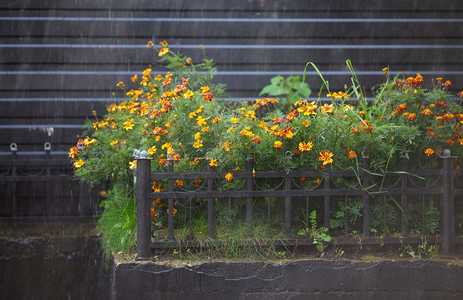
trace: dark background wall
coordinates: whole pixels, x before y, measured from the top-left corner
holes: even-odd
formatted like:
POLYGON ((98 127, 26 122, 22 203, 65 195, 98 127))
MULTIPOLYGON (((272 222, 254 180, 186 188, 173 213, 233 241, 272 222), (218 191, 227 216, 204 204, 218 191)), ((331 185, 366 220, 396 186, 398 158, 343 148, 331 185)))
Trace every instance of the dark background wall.
MULTIPOLYGON (((381 69, 389 65, 393 74, 404 71, 408 77, 422 72, 430 87, 430 79, 439 76, 454 82, 453 93, 463 90, 463 1, 411 0, 407 1, 369 0, 342 1, 334 0, 317 1, 263 0, 170 1, 166 0, 80 0, 70 1, 48 0, 37 1, 29 0, 16 1, 0 0, 0 195, 11 200, 0 202, 1 216, 54 215, 90 215, 96 212, 95 199, 82 203, 82 197, 89 200, 88 193, 74 183, 59 184, 50 189, 44 182, 32 183, 28 181, 16 184, 11 181, 11 161, 10 143, 17 143, 22 165, 31 166, 25 155, 34 151, 43 157, 43 143, 51 142, 51 157, 61 157, 65 161, 62 169, 55 163, 56 171, 51 175, 72 174, 70 163, 66 160, 68 148, 75 144, 86 119, 92 116, 92 110, 104 115, 106 104, 123 98, 122 92, 115 86, 118 81, 130 82, 130 77, 141 72, 151 63, 155 73, 165 71, 153 50, 146 47, 148 41, 159 42, 167 39, 172 50, 182 52, 199 62, 202 56, 200 44, 204 45, 207 55, 215 60, 219 71, 216 80, 228 84, 229 95, 226 100, 243 99, 255 99, 262 87, 269 83, 270 78, 277 75, 301 75, 307 61, 314 62, 330 82, 332 90, 343 90, 344 84, 350 82, 350 74, 345 64, 346 58, 351 60, 366 90, 383 81, 384 75, 381 69), (82 207, 90 207, 89 213, 84 213, 82 207)), ((309 69, 308 83, 317 92, 321 83, 313 69, 309 69)), ((25 174, 44 174, 43 168, 39 167, 17 170, 25 174)))
MULTIPOLYGON (((32 1, 2 1, 0 6, 0 151, 8 151, 10 142, 17 142, 20 151, 42 149, 44 141, 52 142, 52 151, 66 151, 75 141, 85 119, 92 115, 92 109, 103 114, 105 104, 124 95, 114 87, 119 80, 128 82, 130 77, 152 64, 155 71, 162 71, 152 50, 145 47, 147 41, 159 42, 166 39, 174 50, 182 51, 197 61, 201 58, 200 44, 204 45, 208 56, 214 59, 219 69, 217 81, 228 84, 230 99, 258 98, 258 92, 272 76, 301 74, 307 61, 315 62, 335 90, 340 89, 350 80, 344 60, 351 59, 362 83, 367 89, 383 80, 382 67, 389 65, 393 72, 406 72, 408 76, 421 72, 428 80, 439 75, 454 82, 456 90, 463 88, 463 2, 423 0, 398 1, 382 0, 378 1, 358 0, 354 1, 224 0, 211 1, 91 0, 62 1, 54 0, 32 1)), ((317 91, 321 81, 311 71, 308 82, 317 91)))

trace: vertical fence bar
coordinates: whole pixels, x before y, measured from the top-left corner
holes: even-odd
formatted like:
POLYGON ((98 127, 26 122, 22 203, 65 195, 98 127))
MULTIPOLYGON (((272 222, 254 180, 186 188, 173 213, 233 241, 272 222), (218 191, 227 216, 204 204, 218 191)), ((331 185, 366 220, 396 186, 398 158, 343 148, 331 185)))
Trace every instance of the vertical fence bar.
MULTIPOLYGON (((174 204, 173 198, 169 198, 168 201, 168 240, 173 240, 175 239, 174 232, 174 220, 173 216, 174 204)), ((173 160, 172 158, 168 158, 167 163, 168 161, 168 173, 174 174, 174 167, 173 160)), ((174 192, 174 179, 172 179, 174 178, 168 179, 168 192, 171 192, 170 193, 174 192)))
MULTIPOLYGON (((251 235, 253 230, 252 227, 253 211, 252 202, 253 204, 253 200, 252 196, 247 198, 246 207, 246 218, 248 234, 251 235)), ((252 186, 253 174, 252 170, 253 166, 253 160, 252 158, 248 158, 247 163, 247 171, 249 175, 246 179, 246 190, 249 192, 253 191, 252 190, 252 186)))
MULTIPOLYGON (((401 230, 402 236, 404 236, 408 235, 408 222, 407 217, 408 203, 407 194, 403 193, 401 195, 401 206, 402 210, 401 217, 401 230)), ((401 177, 401 187, 403 190, 407 189, 408 185, 407 178, 408 180, 408 175, 406 174, 402 174, 401 177)), ((402 169, 407 171, 408 167, 408 160, 406 157, 402 157, 402 169)))
POLYGON ((442 160, 442 227, 442 250, 444 255, 448 255, 452 253, 454 246, 454 181, 455 161, 455 157, 451 156, 450 150, 445 149, 443 153, 442 160))
POLYGON ((151 252, 150 246, 151 236, 150 204, 150 161, 146 156, 137 158, 136 177, 137 215, 137 259, 140 260, 149 259, 151 252))
MULTIPOLYGON (((370 235, 370 200, 369 195, 370 194, 366 193, 363 197, 363 237, 367 239, 370 235)), ((369 186, 369 174, 367 173, 366 172, 362 179, 362 184, 365 189, 369 186)), ((369 168, 369 158, 367 157, 363 157, 363 168, 366 170, 370 169, 369 168)))
MULTIPOLYGON (((213 198, 209 197, 207 201, 208 205, 207 217, 208 223, 208 236, 212 238, 214 237, 214 219, 213 208, 214 210, 213 203, 213 198)), ((207 189, 210 194, 213 190, 213 180, 211 176, 212 174, 212 168, 208 163, 208 168, 207 173, 208 171, 207 187, 207 189)))
MULTIPOLYGON (((292 224, 291 215, 291 197, 286 195, 285 200, 285 233, 287 237, 291 237, 291 222, 292 224)), ((285 181, 285 190, 288 191, 291 189, 291 178, 287 175, 286 174, 285 181)))
POLYGON ((45 198, 46 201, 45 204, 46 215, 50 217, 51 213, 50 208, 52 207, 51 200, 51 187, 50 189, 51 182, 49 178, 51 175, 50 161, 51 159, 50 154, 51 148, 51 144, 47 142, 44 144, 45 158, 45 166, 46 170, 45 177, 46 175, 47 179, 45 182, 46 193, 45 198))
POLYGON ((12 200, 11 204, 12 208, 12 216, 15 217, 17 216, 17 152, 18 148, 16 143, 11 143, 13 144, 10 144, 11 155, 12 155, 11 161, 12 179, 13 179, 11 183, 12 191, 12 200))
MULTIPOLYGON (((330 195, 326 194, 324 197, 324 227, 327 227, 325 228, 330 229, 330 195)), ((330 177, 327 175, 324 179, 324 189, 327 191, 331 190, 330 189, 330 177)))

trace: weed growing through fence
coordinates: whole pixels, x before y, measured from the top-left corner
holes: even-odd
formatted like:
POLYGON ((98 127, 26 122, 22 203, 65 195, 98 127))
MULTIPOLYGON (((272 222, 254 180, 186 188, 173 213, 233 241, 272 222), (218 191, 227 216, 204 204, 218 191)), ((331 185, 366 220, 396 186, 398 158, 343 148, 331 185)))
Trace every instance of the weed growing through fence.
MULTIPOLYGON (((384 175, 388 169, 400 168, 401 157, 407 157, 411 168, 436 167, 436 158, 447 147, 453 154, 463 158, 463 137, 461 133, 463 118, 461 108, 448 92, 451 83, 440 78, 432 79, 429 90, 422 87, 425 80, 420 74, 408 77, 400 74, 391 78, 389 70, 385 68, 385 81, 375 92, 376 96, 368 101, 350 62, 346 63, 352 74, 350 84, 342 91, 333 91, 314 63, 308 63, 305 68, 314 67, 323 81, 316 100, 291 98, 292 106, 282 106, 276 98, 261 98, 254 101, 232 102, 219 101, 225 93, 224 85, 211 83, 217 71, 212 60, 205 57, 199 64, 180 53, 171 52, 166 42, 161 42, 160 49, 150 42, 148 46, 158 52, 161 61, 165 63, 169 71, 164 74, 154 74, 151 67, 132 77, 128 83, 117 83, 126 100, 108 105, 106 114, 87 122, 85 131, 69 152, 77 176, 90 184, 108 182, 111 187, 104 202, 105 209, 100 219, 101 227, 106 245, 114 251, 124 251, 133 246, 135 231, 134 197, 131 185, 134 179, 133 170, 137 166, 133 156, 133 149, 145 149, 152 160, 152 169, 157 172, 167 171, 167 159, 173 160, 176 171, 201 171, 210 168, 214 171, 224 171, 227 175, 217 183, 225 190, 232 190, 242 185, 244 180, 234 179, 234 173, 246 169, 247 158, 253 157, 255 171, 266 170, 288 171, 293 170, 319 170, 321 179, 326 169, 359 169, 359 158, 369 156, 369 167, 378 179, 371 186, 382 186, 388 183, 384 175), (329 101, 322 101, 320 97, 327 97, 329 101)), ((202 198, 189 203, 176 202, 174 211, 179 236, 210 244, 201 218, 207 206, 202 198), (191 212, 194 230, 189 229, 191 212)), ((372 206, 373 216, 372 225, 378 230, 395 229, 401 207, 394 198, 384 199, 389 206, 384 211, 382 199, 372 206)), ((355 199, 345 204, 337 203, 338 211, 332 218, 335 229, 359 232, 360 203, 355 199)), ((151 214, 155 238, 164 239, 162 232, 166 225, 167 208, 165 199, 155 199, 152 205, 151 214)), ((175 190, 193 190, 204 187, 205 181, 197 180, 176 180, 175 190)), ((237 235, 242 239, 245 235, 235 234, 231 237, 221 233, 219 225, 214 239, 228 239, 228 247, 239 254, 237 235)), ((426 231, 436 232, 436 217, 431 202, 426 202, 429 209, 426 231)), ((301 80, 291 79, 293 86, 305 86, 291 95, 307 96, 309 89, 305 84, 305 71, 301 80)), ((153 182, 152 189, 154 193, 166 190, 167 182, 153 182)), ((234 231, 244 230, 239 221, 233 220, 234 231)), ((302 185, 316 186, 316 180, 301 180, 302 185)), ((231 213, 239 215, 243 206, 237 205, 231 213)), ((222 215, 228 214, 228 207, 224 206, 222 215)), ((340 185, 356 184, 347 180, 340 185)), ((419 222, 410 217, 410 224, 419 222)))

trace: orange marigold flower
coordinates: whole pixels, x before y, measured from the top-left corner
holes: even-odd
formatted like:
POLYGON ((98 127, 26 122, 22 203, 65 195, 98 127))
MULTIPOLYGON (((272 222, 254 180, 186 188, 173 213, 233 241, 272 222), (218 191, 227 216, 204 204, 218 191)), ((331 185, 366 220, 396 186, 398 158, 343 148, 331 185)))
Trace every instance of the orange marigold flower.
POLYGON ((348 155, 349 159, 353 159, 357 157, 357 153, 353 150, 350 150, 348 153, 348 155))
POLYGON ((396 109, 396 111, 401 112, 406 110, 407 108, 408 107, 404 104, 399 104, 396 109))
POLYGON ((236 118, 231 118, 230 120, 233 124, 237 124, 238 123, 238 119, 236 118))
POLYGON ((435 152, 433 149, 429 148, 428 148, 424 150, 425 155, 428 157, 434 154, 435 152))
POLYGON ((165 56, 168 52, 169 54, 169 48, 161 48, 158 55, 160 57, 165 56))
POLYGON ((326 151, 322 151, 318 154, 320 155, 319 159, 322 163, 323 166, 327 166, 325 165, 330 164, 334 161, 333 160, 332 158, 334 154, 328 150, 324 150, 326 151))
POLYGON ((68 157, 74 159, 80 152, 76 146, 72 147, 71 147, 69 151, 68 157))
POLYGON ((218 165, 218 161, 215 159, 211 159, 209 163, 209 166, 213 167, 217 167, 218 165))
POLYGON ((274 148, 278 149, 282 149, 282 147, 283 145, 281 141, 275 141, 274 144, 274 148))
POLYGON ((459 91, 461 92, 457 93, 458 96, 462 98, 463 98, 463 91, 459 91))
POLYGON ((252 138, 252 142, 257 143, 255 144, 260 144, 261 142, 261 140, 259 136, 255 136, 252 138))
POLYGON ((302 152, 307 151, 311 151, 313 147, 313 143, 310 141, 306 142, 308 143, 302 142, 300 142, 299 145, 298 149, 302 152))
POLYGON ((168 43, 164 40, 159 43, 162 47, 167 47, 168 45, 168 43))
POLYGON ((222 148, 227 152, 231 151, 230 150, 231 143, 227 140, 226 140, 223 145, 222 148))
POLYGON ((388 67, 385 67, 381 70, 385 73, 387 73, 389 71, 388 67))
POLYGON ((452 87, 452 82, 448 80, 446 81, 443 83, 442 82, 442 86, 449 88, 452 87))
POLYGON ((427 116, 432 115, 432 111, 429 109, 428 108, 424 109, 421 113, 423 115, 427 116))
POLYGON ((175 183, 176 186, 179 187, 183 187, 184 185, 184 183, 182 179, 177 179, 175 183))
POLYGON ((138 76, 136 73, 132 78, 131 76, 131 81, 134 82, 138 81, 138 76))
POLYGON ((228 173, 225 175, 225 179, 229 181, 231 181, 234 177, 232 173, 228 173))
POLYGON ((201 183, 202 182, 201 179, 195 179, 194 184, 197 186, 199 186, 201 183))
POLYGON ((447 113, 443 115, 442 118, 444 121, 449 121, 453 120, 454 116, 454 115, 450 113, 447 113))
MULTIPOLYGON (((177 212, 177 209, 174 207, 172 211, 173 216, 175 216, 177 212)), ((168 216, 169 214, 169 209, 166 210, 167 214, 168 216)))
POLYGON ((157 213, 155 209, 154 208, 150 208, 150 215, 151 219, 154 219, 157 215, 157 213))
POLYGON ((416 120, 416 114, 415 113, 411 113, 408 115, 408 119, 412 121, 416 120))
POLYGON ((148 42, 146 46, 147 47, 152 47, 154 45, 152 41, 151 40, 149 41, 148 42))
POLYGON ((123 82, 121 81, 119 81, 116 85, 116 87, 119 87, 123 90, 125 86, 123 82))

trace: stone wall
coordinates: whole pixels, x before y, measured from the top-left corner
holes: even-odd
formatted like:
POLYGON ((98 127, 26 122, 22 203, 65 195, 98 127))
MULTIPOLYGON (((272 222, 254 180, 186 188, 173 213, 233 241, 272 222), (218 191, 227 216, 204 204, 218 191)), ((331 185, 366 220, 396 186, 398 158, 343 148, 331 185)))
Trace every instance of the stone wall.
POLYGON ((463 299, 463 287, 461 283, 463 276, 463 266, 443 261, 394 261, 390 260, 366 262, 341 260, 301 260, 277 264, 244 262, 240 263, 214 262, 190 266, 171 267, 152 263, 116 263, 114 268, 112 291, 114 299, 236 299, 321 299, 325 300, 336 299, 372 299, 376 300, 405 299, 463 299))

